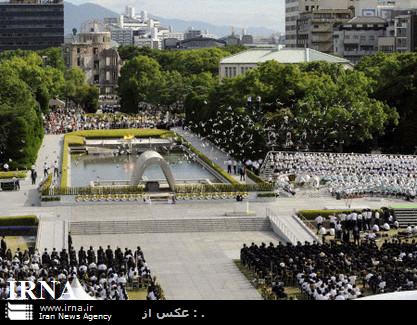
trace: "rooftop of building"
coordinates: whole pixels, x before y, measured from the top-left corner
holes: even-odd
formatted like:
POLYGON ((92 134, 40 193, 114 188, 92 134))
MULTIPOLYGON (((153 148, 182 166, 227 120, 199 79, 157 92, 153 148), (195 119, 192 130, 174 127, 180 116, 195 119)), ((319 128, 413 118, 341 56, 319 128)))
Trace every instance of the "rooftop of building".
POLYGON ((211 41, 224 44, 227 43, 224 40, 212 38, 210 37, 199 36, 199 37, 190 38, 185 40, 182 40, 181 43, 183 44, 191 42, 200 42, 211 41))
POLYGON ((386 23, 386 21, 384 18, 376 16, 356 16, 348 21, 347 24, 377 24, 386 23))
POLYGON ((282 63, 303 63, 319 61, 325 61, 331 63, 350 64, 349 60, 308 48, 278 48, 273 49, 261 48, 248 50, 225 58, 221 60, 221 64, 257 64, 272 60, 282 63))

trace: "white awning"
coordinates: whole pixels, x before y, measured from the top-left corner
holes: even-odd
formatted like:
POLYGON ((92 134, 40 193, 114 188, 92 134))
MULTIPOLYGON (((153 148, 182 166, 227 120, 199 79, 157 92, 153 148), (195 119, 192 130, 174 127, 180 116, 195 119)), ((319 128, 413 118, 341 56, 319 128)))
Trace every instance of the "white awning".
POLYGON ((358 300, 417 300, 417 291, 402 291, 398 292, 395 292, 391 293, 381 294, 369 296, 363 298, 355 299, 358 300))

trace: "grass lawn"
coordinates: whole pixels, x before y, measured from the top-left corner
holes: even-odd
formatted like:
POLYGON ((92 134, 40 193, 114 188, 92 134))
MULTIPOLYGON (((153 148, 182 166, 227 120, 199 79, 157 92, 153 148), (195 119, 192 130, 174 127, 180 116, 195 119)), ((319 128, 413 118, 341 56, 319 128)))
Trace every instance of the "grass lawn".
MULTIPOLYGON (((255 274, 248 269, 244 266, 242 264, 239 260, 234 260, 235 265, 237 266, 240 271, 254 287, 265 300, 267 300, 267 295, 272 294, 269 289, 267 289, 268 293, 265 293, 265 287, 263 291, 262 286, 256 286, 256 279, 255 274)), ((301 292, 298 287, 285 287, 284 289, 288 296, 288 299, 292 299, 301 300, 303 299, 301 292)))
POLYGON ((138 289, 140 290, 128 291, 127 291, 129 299, 130 300, 146 300, 147 294, 147 289, 138 289))
POLYGON ((11 249, 12 253, 13 255, 18 248, 22 251, 35 246, 35 241, 34 237, 14 236, 6 236, 5 238, 7 246, 7 247, 11 249))
POLYGON ((395 209, 417 209, 417 205, 416 203, 412 204, 414 203, 406 203, 402 204, 395 204, 390 206, 390 208, 395 209))
POLYGON ((242 264, 240 260, 234 260, 234 264, 238 267, 239 270, 247 279, 262 296, 262 291, 261 289, 256 287, 255 282, 256 279, 254 274, 244 266, 242 264))
POLYGON ((286 292, 288 296, 288 299, 303 300, 304 298, 299 288, 297 287, 284 287, 285 294, 286 292))
POLYGON ((387 236, 376 239, 376 243, 378 247, 381 247, 385 240, 390 240, 394 237, 398 235, 399 230, 397 229, 392 229, 387 232, 382 233, 386 235, 388 235, 387 236))
POLYGON ((1 171, 0 174, 0 179, 11 179, 14 177, 21 179, 22 179, 26 178, 27 174, 27 171, 11 171, 7 172, 1 171))
POLYGON ((34 226, 38 225, 39 220, 36 216, 32 215, 27 215, 29 216, 0 216, 0 227, 15 226, 34 226))
POLYGON ((134 137, 141 138, 153 137, 158 138, 165 138, 172 137, 175 135, 173 131, 158 129, 113 129, 111 130, 91 130, 77 131, 67 134, 67 136, 78 136, 86 138, 123 138, 124 136, 133 135, 134 137))

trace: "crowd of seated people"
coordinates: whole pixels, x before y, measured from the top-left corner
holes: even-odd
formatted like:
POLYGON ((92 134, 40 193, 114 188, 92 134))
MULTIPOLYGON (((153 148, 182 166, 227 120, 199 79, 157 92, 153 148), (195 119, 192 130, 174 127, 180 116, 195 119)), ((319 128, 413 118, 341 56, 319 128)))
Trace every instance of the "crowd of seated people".
POLYGON ((323 244, 316 243, 318 242, 293 245, 280 243, 276 245, 263 243, 259 246, 253 243, 249 246, 244 245, 241 251, 241 263, 255 273, 258 280, 262 280, 272 287, 277 283, 281 283, 283 287, 299 287, 304 299, 323 300, 343 300, 354 299, 367 295, 417 289, 417 243, 413 240, 396 240, 386 241, 379 248, 374 241, 364 240, 358 246, 352 243, 331 241, 323 244))
POLYGON ((112 112, 108 106, 104 106, 104 114, 86 114, 81 109, 75 108, 62 108, 52 110, 46 117, 44 121, 45 132, 49 134, 59 134, 81 130, 96 130, 119 129, 142 128, 168 128, 182 125, 182 120, 175 117, 168 120, 162 112, 155 114, 149 114, 147 113, 130 115, 107 113, 108 112, 112 112))
MULTIPOLYGON (((52 286, 52 281, 58 281, 56 292, 61 293, 67 283, 77 277, 85 290, 91 297, 100 300, 128 300, 127 287, 136 283, 148 288, 148 299, 157 300, 161 298, 161 292, 155 284, 140 247, 135 250, 117 248, 113 250, 109 245, 105 250, 102 246, 96 251, 91 247, 86 251, 82 246, 78 252, 71 247, 69 251, 64 249, 59 252, 54 249, 50 251, 46 250, 42 253, 35 250, 30 252, 27 250, 23 251, 19 249, 13 254, 2 241, 2 248, 0 248, 0 299, 7 299, 10 295, 7 281, 45 281, 52 286)), ((19 285, 16 290, 20 290, 19 285)))
POLYGON ((283 152, 270 152, 266 158, 266 163, 276 179, 283 175, 306 175, 319 177, 321 182, 326 184, 333 195, 342 197, 363 196, 391 196, 402 197, 411 200, 416 197, 417 185, 417 156, 397 155, 369 154, 327 153, 283 152))

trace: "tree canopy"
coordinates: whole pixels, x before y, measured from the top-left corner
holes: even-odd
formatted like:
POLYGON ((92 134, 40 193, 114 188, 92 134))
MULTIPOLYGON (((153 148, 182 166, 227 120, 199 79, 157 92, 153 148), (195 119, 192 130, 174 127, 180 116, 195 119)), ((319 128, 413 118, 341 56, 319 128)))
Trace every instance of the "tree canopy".
POLYGON ((399 115, 399 123, 389 125, 385 137, 380 139, 380 145, 384 147, 387 151, 394 152, 415 153, 417 148, 417 110, 416 106, 417 98, 417 53, 413 52, 411 53, 401 53, 389 54, 379 53, 373 56, 368 56, 363 58, 356 68, 358 71, 362 71, 366 76, 372 80, 371 84, 372 88, 371 97, 375 99, 383 102, 397 110, 399 115))
POLYGON ((11 168, 29 167, 35 162, 38 150, 43 138, 43 115, 48 112, 50 99, 57 97, 71 100, 83 106, 90 111, 96 111, 98 104, 98 92, 97 88, 86 83, 84 73, 78 69, 66 70, 60 49, 51 48, 37 52, 29 51, 7 51, 0 54, 0 106, 0 164, 8 163, 11 168))

